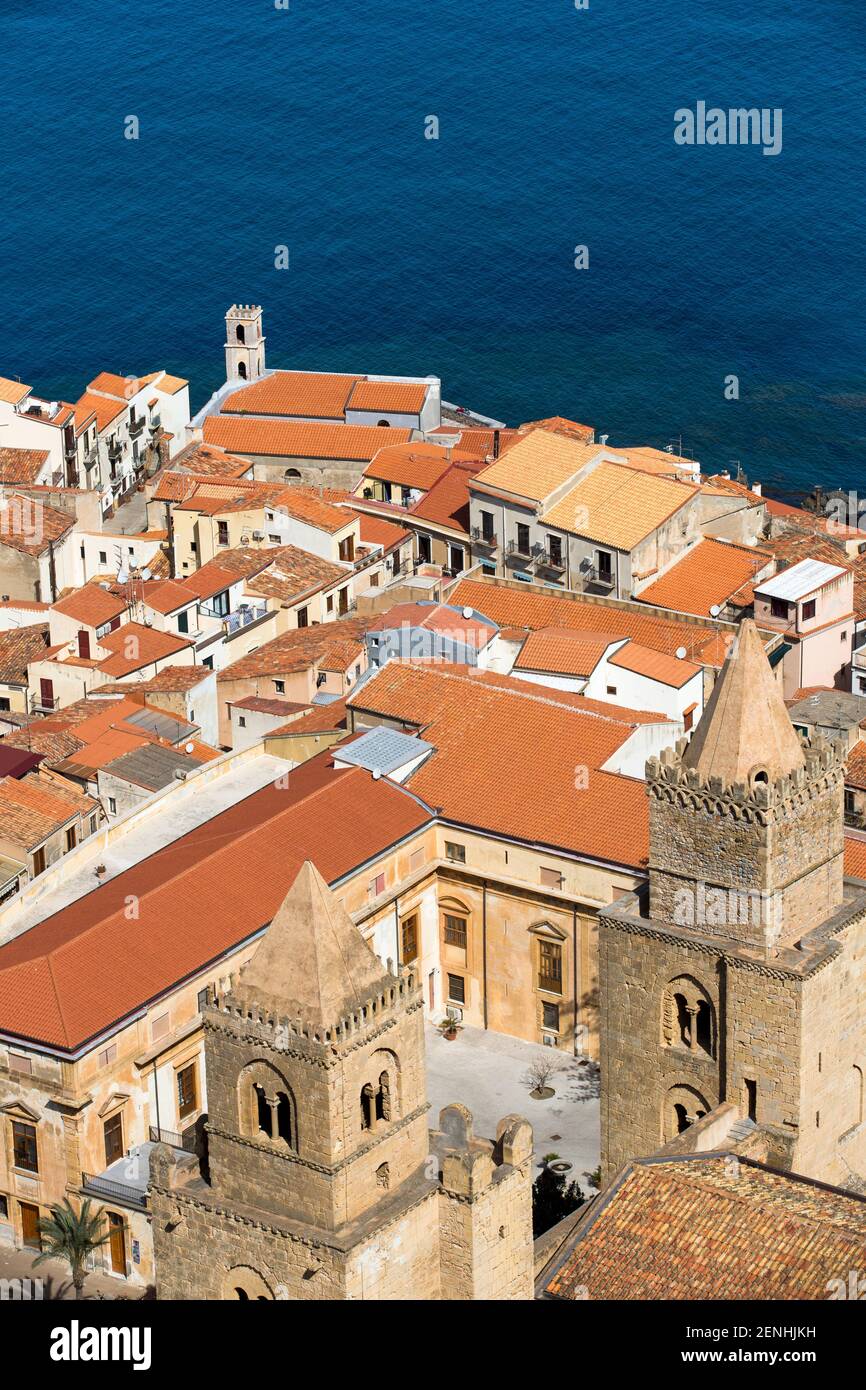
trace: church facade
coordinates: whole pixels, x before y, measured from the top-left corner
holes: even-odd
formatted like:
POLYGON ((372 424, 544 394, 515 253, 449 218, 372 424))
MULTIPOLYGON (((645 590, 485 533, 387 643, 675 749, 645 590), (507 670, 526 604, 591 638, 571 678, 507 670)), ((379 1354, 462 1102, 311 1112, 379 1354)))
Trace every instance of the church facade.
POLYGON ((599 916, 599 973, 601 1006, 602 1178, 606 1184, 630 1160, 653 1153, 724 1103, 735 1104, 769 1164, 839 1186, 860 1186, 866 1177, 866 1132, 863 1079, 866 1055, 866 893, 843 877, 843 750, 820 739, 800 741, 791 724, 754 624, 745 621, 691 742, 681 742, 647 765, 651 844, 648 887, 623 897, 599 916))
POLYGON ((159 1145, 152 1154, 150 1196, 158 1299, 519 1299, 532 1297, 531 1128, 516 1115, 501 1120, 495 1141, 474 1138, 470 1113, 457 1104, 442 1110, 437 1131, 427 1129, 422 992, 411 968, 394 975, 383 967, 311 863, 306 863, 260 944, 223 999, 211 997, 203 1015, 209 1098, 206 1152, 194 1157, 159 1145))

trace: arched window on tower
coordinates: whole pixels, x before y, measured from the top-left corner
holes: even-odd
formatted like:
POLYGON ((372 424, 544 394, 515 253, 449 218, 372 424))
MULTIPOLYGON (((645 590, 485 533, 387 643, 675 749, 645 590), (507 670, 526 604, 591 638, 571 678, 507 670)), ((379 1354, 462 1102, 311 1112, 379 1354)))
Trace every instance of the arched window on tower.
POLYGON ((243 379, 247 379, 247 370, 246 365, 244 361, 238 361, 238 373, 239 377, 243 379))
POLYGON ((369 1130, 373 1128, 376 1115, 376 1091, 370 1082, 363 1086, 361 1093, 361 1130, 369 1130))
POLYGON ((391 1106, 390 1083, 387 1071, 383 1071, 380 1076, 376 1097, 376 1118, 389 1122, 391 1118, 391 1106))
POLYGON ((291 1105, 289 1097, 283 1092, 278 1092, 276 1113, 277 1123, 277 1137, 283 1140, 290 1147, 294 1147, 294 1142, 291 1105))
POLYGON ((238 324, 236 328, 236 338, 238 343, 245 344, 245 330, 243 324, 238 324))
POLYGON ((269 1138, 271 1134, 271 1110, 266 1098, 264 1088, 258 1084, 254 1084, 253 1088, 257 1109, 256 1113, 258 1132, 269 1138))
POLYGON ((715 1011, 708 992, 698 981, 689 976, 681 976, 668 983, 664 990, 662 1003, 661 1038, 663 1046, 685 1048, 693 1052, 700 1052, 712 1057, 716 1055, 716 1034, 715 1011))

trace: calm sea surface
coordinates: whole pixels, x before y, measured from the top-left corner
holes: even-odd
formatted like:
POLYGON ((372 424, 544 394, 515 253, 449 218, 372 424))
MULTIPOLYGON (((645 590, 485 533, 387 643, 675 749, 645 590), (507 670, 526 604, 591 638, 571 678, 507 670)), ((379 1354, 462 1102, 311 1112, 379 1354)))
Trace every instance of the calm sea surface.
POLYGON ((270 366, 441 375, 445 397, 513 423, 557 412, 592 424, 615 444, 675 442, 711 466, 740 460, 750 477, 792 495, 818 481, 866 490, 866 206, 866 3, 862 0, 761 0, 723 5, 716 0, 592 0, 586 12, 564 0, 292 0, 285 11, 269 0, 0 0, 5 72, 0 92, 0 282, 5 331, 0 373, 18 375, 47 395, 73 397, 99 368, 134 373, 162 366, 191 378, 194 407, 223 379, 223 313, 233 300, 264 304, 270 366), (755 147, 678 147, 673 141, 674 111, 702 100, 710 106, 782 108, 784 148, 774 159, 755 147), (589 269, 573 268, 577 245, 589 247, 589 269), (138 141, 123 138, 129 115, 141 122, 138 141), (739 378, 740 400, 725 400, 724 382, 739 378), (439 119, 439 140, 423 138, 428 116, 439 119), (273 266, 278 246, 289 248, 289 270, 273 266))

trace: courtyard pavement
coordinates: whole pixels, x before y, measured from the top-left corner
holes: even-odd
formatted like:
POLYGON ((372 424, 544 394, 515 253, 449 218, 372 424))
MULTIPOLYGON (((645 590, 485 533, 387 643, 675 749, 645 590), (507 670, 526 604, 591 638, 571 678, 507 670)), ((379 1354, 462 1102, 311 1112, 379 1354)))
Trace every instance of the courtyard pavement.
POLYGON ((449 1103, 460 1102, 473 1113, 475 1135, 495 1139, 497 1120, 508 1114, 519 1114, 533 1125, 536 1173, 544 1155, 554 1152, 574 1166, 568 1178, 578 1180, 584 1192, 594 1190, 586 1179, 600 1163, 600 1136, 598 1072, 596 1064, 580 1064, 575 1057, 555 1050, 553 1054, 559 1069, 549 1082, 556 1093, 545 1101, 530 1097, 530 1086, 523 1079, 534 1060, 550 1061, 552 1049, 465 1025, 454 1041, 446 1041, 433 1026, 426 1026, 428 1100, 431 1104, 429 1126, 437 1126, 439 1110, 449 1103))
MULTIPOLYGON (((50 1260, 33 1268, 34 1252, 0 1245, 0 1280, 11 1281, 42 1280, 41 1292, 38 1285, 23 1285, 20 1289, 4 1287, 0 1294, 5 1299, 32 1298, 46 1300, 75 1299, 75 1291, 70 1277, 68 1265, 58 1260, 50 1260)), ((85 1299, 140 1299, 146 1291, 139 1285, 135 1285, 123 1279, 100 1273, 88 1273, 85 1282, 85 1299)))

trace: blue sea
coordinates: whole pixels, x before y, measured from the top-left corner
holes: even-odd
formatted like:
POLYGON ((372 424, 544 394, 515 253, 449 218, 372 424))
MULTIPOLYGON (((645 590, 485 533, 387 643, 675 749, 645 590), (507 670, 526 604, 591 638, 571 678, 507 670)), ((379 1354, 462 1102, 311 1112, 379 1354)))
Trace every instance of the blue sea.
POLYGON ((232 301, 264 304, 269 366, 441 375, 445 398, 513 423, 557 413, 590 423, 616 443, 671 443, 716 468, 740 462, 750 478, 790 497, 816 483, 858 487, 866 454, 866 202, 866 5, 863 0, 593 0, 581 11, 570 0, 321 0, 175 0, 0 0, 3 42, 0 255, 5 332, 0 373, 20 376, 48 396, 74 397, 100 368, 130 374, 162 367, 190 378, 194 407, 223 380, 223 314, 232 301), (707 106, 782 108, 783 152, 768 158, 757 146, 677 146, 673 140, 675 110, 707 106), (588 247, 589 268, 575 269, 575 246, 588 247), (275 247, 288 247, 289 269, 275 268, 275 247), (725 399, 725 380, 737 376, 740 399, 725 399), (139 122, 139 139, 125 139, 129 115, 139 122), (424 138, 436 116, 439 139, 424 138))

